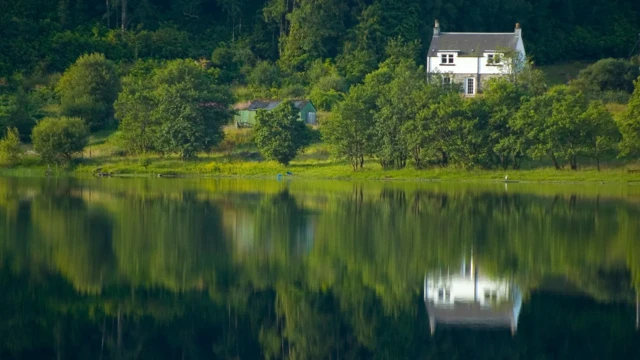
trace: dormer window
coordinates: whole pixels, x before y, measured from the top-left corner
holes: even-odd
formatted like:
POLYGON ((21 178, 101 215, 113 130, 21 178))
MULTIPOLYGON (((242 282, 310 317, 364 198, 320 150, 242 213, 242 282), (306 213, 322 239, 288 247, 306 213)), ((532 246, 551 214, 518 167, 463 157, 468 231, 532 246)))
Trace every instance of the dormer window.
POLYGON ((502 60, 500 54, 488 54, 487 57, 487 65, 500 65, 502 60))
POLYGON ((441 54, 441 65, 454 65, 454 54, 441 54))

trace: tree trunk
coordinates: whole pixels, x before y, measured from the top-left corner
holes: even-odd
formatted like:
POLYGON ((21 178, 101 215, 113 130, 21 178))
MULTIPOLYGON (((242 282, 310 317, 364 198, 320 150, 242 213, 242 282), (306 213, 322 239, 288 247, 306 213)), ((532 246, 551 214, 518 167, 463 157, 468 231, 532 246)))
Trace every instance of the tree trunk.
POLYGON ((448 156, 446 152, 445 151, 441 151, 441 156, 442 158, 441 163, 443 167, 449 166, 448 165, 448 156))
POLYGON ((600 165, 600 160, 599 153, 596 149, 596 159, 597 171, 599 172, 601 170, 600 165))
POLYGON ((577 155, 572 155, 570 158, 570 163, 571 169, 575 171, 578 167, 577 166, 577 155))
POLYGON ((128 0, 121 0, 121 29, 123 33, 126 32, 127 22, 127 6, 128 0))
POLYGON ((364 158, 363 155, 360 155, 360 167, 362 170, 364 162, 364 158))
POLYGON ((557 159, 554 154, 550 152, 548 154, 552 160, 554 164, 556 170, 560 170, 561 168, 557 160, 557 159))
POLYGON ((108 0, 106 0, 106 14, 107 28, 110 29, 111 29, 110 24, 110 1, 108 0))

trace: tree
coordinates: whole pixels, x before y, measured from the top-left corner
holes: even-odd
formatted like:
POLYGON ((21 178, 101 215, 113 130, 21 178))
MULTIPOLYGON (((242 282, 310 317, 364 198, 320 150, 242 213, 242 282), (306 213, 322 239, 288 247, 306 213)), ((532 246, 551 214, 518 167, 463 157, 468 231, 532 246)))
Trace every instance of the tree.
POLYGON ((297 2, 292 11, 287 16, 289 27, 287 34, 281 34, 280 56, 283 68, 293 73, 301 71, 313 60, 325 57, 335 52, 338 37, 344 32, 344 17, 347 11, 347 5, 342 0, 319 0, 315 1, 303 1, 297 2))
POLYGON ((152 114, 153 121, 159 124, 157 140, 156 144, 158 149, 168 153, 180 153, 183 159, 194 158, 199 151, 209 150, 223 139, 224 134, 222 128, 232 117, 230 108, 234 98, 226 86, 218 85, 211 73, 204 70, 191 60, 175 60, 170 62, 163 68, 157 70, 153 78, 153 97, 155 105, 152 114))
POLYGON ((393 56, 382 64, 378 70, 368 76, 365 80, 365 86, 369 87, 369 91, 377 95, 376 104, 378 108, 374 115, 375 122, 374 127, 375 131, 376 155, 382 166, 386 168, 392 167, 399 168, 405 167, 411 152, 414 148, 410 149, 406 133, 405 127, 415 119, 420 109, 424 107, 428 99, 424 96, 426 92, 423 69, 416 66, 414 62, 406 58, 393 56))
POLYGON ((584 152, 585 155, 595 157, 596 161, 597 170, 600 171, 600 162, 601 154, 606 151, 612 150, 618 142, 620 138, 620 133, 617 126, 610 113, 600 101, 592 101, 582 116, 582 121, 585 123, 582 130, 585 134, 585 140, 586 140, 584 152))
POLYGON ((631 156, 640 154, 640 77, 635 83, 635 89, 629 101, 626 111, 622 114, 618 120, 618 125, 622 136, 622 140, 619 145, 620 149, 620 156, 631 156))
POLYGON ((293 158, 310 143, 310 135, 308 127, 301 121, 299 109, 298 111, 291 101, 284 101, 274 109, 270 111, 260 110, 256 116, 256 124, 254 130, 254 138, 257 146, 263 156, 268 159, 276 161, 284 165, 288 165, 293 158))
POLYGON ((510 120, 515 116, 521 104, 521 99, 524 94, 521 89, 507 79, 503 78, 496 78, 489 81, 483 94, 489 111, 489 122, 490 130, 489 139, 492 150, 495 154, 501 167, 505 170, 511 163, 515 169, 519 167, 519 160, 523 155, 520 141, 524 135, 520 133, 516 133, 509 125, 510 120))
POLYGON ((582 92, 577 92, 567 86, 556 86, 543 95, 534 98, 522 106, 510 124, 512 128, 523 133, 530 141, 529 151, 532 156, 538 158, 545 155, 549 156, 557 170, 562 167, 558 157, 566 158, 572 170, 578 170, 577 159, 579 155, 586 155, 595 156, 598 161, 602 151, 613 146, 617 136, 609 115, 601 104, 590 102, 582 92))
POLYGON ((4 138, 0 139, 0 166, 6 166, 10 167, 16 165, 22 152, 21 147, 20 139, 18 130, 15 128, 8 128, 6 134, 4 138))
POLYGON ((448 92, 440 99, 421 111, 418 116, 423 124, 423 128, 425 139, 425 150, 430 158, 436 160, 443 166, 447 166, 451 162, 461 165, 467 169, 479 165, 486 165, 490 147, 488 124, 488 116, 484 104, 479 100, 462 98, 458 93, 448 92))
POLYGON ((35 123, 40 111, 38 104, 33 98, 22 86, 18 86, 15 94, 0 96, 0 127, 15 128, 20 136, 21 140, 27 140, 35 123))
POLYGON ((121 139, 126 150, 135 154, 142 154, 151 151, 157 150, 157 142, 159 127, 159 121, 153 114, 156 103, 150 81, 140 77, 132 76, 124 79, 124 84, 123 89, 114 105, 116 111, 115 115, 119 122, 119 128, 121 132, 121 139))
POLYGON ((353 169, 363 168, 365 156, 373 154, 375 147, 373 146, 374 132, 374 112, 376 108, 375 102, 376 98, 373 94, 367 91, 367 88, 362 85, 357 85, 352 87, 344 101, 338 104, 331 117, 322 128, 323 136, 330 145, 335 156, 339 158, 348 159, 352 165, 353 169))
POLYGON ((116 71, 115 65, 101 54, 94 53, 82 56, 69 68, 65 72, 57 85, 56 90, 60 97, 62 115, 82 118, 92 131, 104 129, 114 114, 113 105, 120 89, 120 81, 116 71))
POLYGON ((61 117, 59 118, 46 118, 42 120, 34 127, 32 135, 32 140, 35 150, 47 164, 66 164, 70 162, 75 154, 82 152, 88 141, 88 130, 86 125, 82 119, 78 118, 61 117))

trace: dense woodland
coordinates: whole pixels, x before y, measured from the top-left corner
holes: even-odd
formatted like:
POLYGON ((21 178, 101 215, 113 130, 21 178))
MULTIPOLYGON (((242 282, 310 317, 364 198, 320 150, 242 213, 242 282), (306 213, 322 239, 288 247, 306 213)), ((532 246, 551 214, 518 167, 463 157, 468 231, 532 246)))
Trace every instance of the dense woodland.
MULTIPOLYGON (((640 92, 633 82, 640 74, 637 55, 640 7, 632 1, 591 0, 587 2, 497 1, 432 3, 421 1, 270 0, 266 1, 236 0, 199 1, 109 0, 97 3, 82 0, 36 1, 2 3, 0 29, 0 125, 4 137, 0 144, 0 163, 4 166, 20 165, 25 143, 30 143, 44 164, 68 165, 87 146, 89 134, 118 130, 112 140, 118 148, 113 155, 156 156, 176 155, 185 160, 218 148, 225 137, 223 126, 230 123, 234 101, 256 98, 310 98, 323 113, 320 133, 335 157, 350 162, 356 170, 369 158, 388 168, 443 166, 453 165, 468 168, 520 168, 523 161, 545 158, 552 167, 576 169, 584 158, 600 168, 600 159, 632 158, 640 152, 640 92), (422 63, 435 17, 446 31, 512 31, 515 22, 521 22, 529 59, 510 58, 523 72, 492 83, 478 100, 457 97, 457 85, 442 86, 438 76, 426 77, 422 63), (583 71, 565 87, 552 88, 535 66, 576 59, 598 62, 583 71)), ((285 115, 273 120, 271 129, 289 129, 287 134, 273 134, 268 126, 257 126, 254 143, 264 158, 287 164, 320 134, 288 124, 285 115), (274 144, 258 140, 276 138, 291 139, 274 144)))
POLYGON ((634 0, 589 0, 577 2, 570 0, 485 0, 479 1, 457 0, 447 2, 412 0, 400 2, 388 0, 127 0, 29 0, 25 1, 4 1, 0 6, 0 76, 8 76, 16 72, 62 72, 83 53, 102 52, 115 61, 131 61, 138 58, 172 59, 189 57, 209 59, 217 48, 218 60, 239 66, 254 65, 256 61, 280 61, 287 71, 301 71, 316 59, 332 59, 346 75, 356 77, 372 69, 383 56, 386 41, 398 37, 410 42, 419 41, 421 46, 428 46, 434 19, 439 19, 444 31, 477 31, 488 32, 511 31, 516 21, 522 24, 527 48, 536 63, 541 64, 570 60, 628 56, 640 30, 640 9, 634 0))

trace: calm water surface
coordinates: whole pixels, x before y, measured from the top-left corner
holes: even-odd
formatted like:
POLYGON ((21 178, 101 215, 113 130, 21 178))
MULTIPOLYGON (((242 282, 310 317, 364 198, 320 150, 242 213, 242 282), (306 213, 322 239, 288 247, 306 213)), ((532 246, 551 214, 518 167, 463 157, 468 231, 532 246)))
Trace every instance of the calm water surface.
POLYGON ((511 359, 640 359, 640 333, 637 329, 637 294, 640 289, 640 186, 487 184, 307 182, 294 180, 97 179, 93 180, 0 178, 0 359, 511 359))

